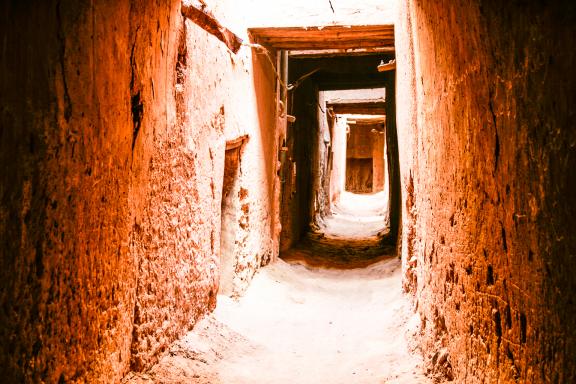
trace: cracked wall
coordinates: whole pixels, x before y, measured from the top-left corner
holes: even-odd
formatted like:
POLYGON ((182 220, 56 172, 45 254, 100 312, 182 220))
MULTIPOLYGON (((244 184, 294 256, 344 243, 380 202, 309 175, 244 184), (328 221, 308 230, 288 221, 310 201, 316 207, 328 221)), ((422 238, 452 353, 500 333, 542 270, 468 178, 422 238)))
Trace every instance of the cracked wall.
POLYGON ((397 35, 398 128, 402 177, 403 211, 402 255, 404 262, 405 288, 412 293, 421 319, 420 343, 429 360, 431 374, 436 377, 453 376, 456 382, 475 383, 566 383, 576 380, 575 337, 576 305, 572 295, 576 287, 574 277, 576 270, 575 206, 576 186, 571 175, 576 164, 574 120, 574 87, 572 38, 574 34, 575 8, 569 1, 551 4, 515 3, 498 4, 482 1, 441 3, 420 0, 403 3, 400 7, 397 35))

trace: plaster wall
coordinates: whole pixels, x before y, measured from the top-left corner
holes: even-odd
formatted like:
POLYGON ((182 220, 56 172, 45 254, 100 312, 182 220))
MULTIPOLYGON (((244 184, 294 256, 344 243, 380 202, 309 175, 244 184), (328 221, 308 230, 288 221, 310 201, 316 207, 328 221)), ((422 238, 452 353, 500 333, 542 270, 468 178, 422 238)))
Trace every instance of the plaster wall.
POLYGON ((257 267, 275 257, 272 201, 276 162, 275 113, 275 79, 268 61, 245 47, 235 56, 218 40, 181 16, 179 1, 143 2, 117 2, 101 0, 90 4, 64 1, 28 2, 4 2, 0 7, 0 37, 4 47, 0 56, 0 336, 5 341, 0 348, 0 373, 5 382, 117 382, 130 369, 141 370, 152 364, 169 344, 192 327, 196 320, 215 306, 219 269, 220 213, 225 141, 246 134, 250 137, 241 158, 240 175, 237 261, 235 265, 234 291, 239 294, 246 288, 257 267))
POLYGON ((429 360, 430 373, 439 377, 446 376, 463 383, 566 383, 576 380, 575 339, 576 305, 572 294, 575 289, 576 239, 574 235, 576 186, 571 175, 576 165, 574 118, 574 52, 572 45, 576 12, 571 2, 539 3, 457 1, 446 3, 418 0, 401 3, 396 29, 398 130, 402 192, 402 253, 405 275, 404 286, 412 295, 421 319, 420 343, 429 360))

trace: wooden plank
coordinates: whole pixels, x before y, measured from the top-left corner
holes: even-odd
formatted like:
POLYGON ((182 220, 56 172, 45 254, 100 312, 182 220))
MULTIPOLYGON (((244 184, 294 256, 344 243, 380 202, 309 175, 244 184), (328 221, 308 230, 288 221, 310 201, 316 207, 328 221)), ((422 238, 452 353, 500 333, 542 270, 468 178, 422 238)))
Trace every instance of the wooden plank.
POLYGON ((290 51, 290 58, 319 58, 339 56, 345 55, 350 56, 357 56, 368 55, 374 53, 380 53, 391 54, 395 53, 395 47, 372 47, 374 48, 352 49, 335 49, 313 50, 294 50, 290 51))
POLYGON ((342 47, 347 47, 353 49, 358 49, 357 44, 361 44, 367 46, 375 48, 385 46, 390 46, 394 44, 393 39, 377 38, 377 37, 373 39, 365 38, 348 38, 350 39, 342 38, 325 38, 319 41, 312 41, 308 39, 302 39, 282 38, 277 39, 265 38, 257 41, 261 44, 271 46, 275 48, 278 48, 286 46, 293 46, 298 45, 308 47, 321 46, 325 46, 329 47, 335 45, 342 47))
POLYGON ((275 38, 284 38, 282 37, 315 39, 322 38, 336 38, 341 37, 346 38, 355 37, 362 37, 383 36, 389 38, 394 38, 394 30, 388 30, 376 29, 368 30, 348 29, 344 28, 339 30, 328 30, 330 31, 314 29, 305 30, 303 29, 295 30, 281 30, 271 33, 267 30, 250 29, 252 33, 262 37, 275 38))
POLYGON ((226 143, 226 150, 229 150, 237 148, 241 146, 246 142, 247 142, 249 138, 249 137, 248 133, 244 135, 239 137, 231 140, 227 140, 226 143))
POLYGON ((320 32, 307 32, 303 34, 287 34, 275 36, 273 35, 262 35, 258 38, 262 40, 283 41, 291 40, 314 41, 318 41, 328 39, 336 40, 337 39, 381 39, 394 40, 394 33, 381 33, 377 32, 369 33, 358 33, 354 32, 348 33, 335 33, 327 34, 320 32))
POLYGON ((388 63, 384 63, 384 61, 383 61, 377 66, 378 72, 384 72, 394 70, 396 69, 396 61, 394 58, 392 61, 391 59, 388 63))
MULTIPOLYGON (((330 49, 349 49, 353 48, 358 49, 369 48, 373 48, 382 46, 383 42, 367 41, 327 41, 310 43, 308 42, 294 42, 280 44, 272 43, 268 44, 263 42, 259 44, 270 47, 274 49, 292 50, 311 49, 315 50, 330 49)), ((390 42, 386 44, 393 44, 390 42)))
POLYGON ((330 102, 327 103, 327 107, 332 110, 336 114, 352 114, 375 115, 384 115, 386 110, 385 109, 385 101, 372 101, 352 100, 354 101, 330 102))
POLYGON ((226 45, 232 52, 237 53, 242 44, 242 39, 226 28, 222 26, 210 12, 205 9, 205 5, 198 1, 194 1, 191 3, 182 4, 181 9, 182 15, 189 19, 207 32, 213 35, 226 44, 226 45))
POLYGON ((369 26, 333 26, 319 27, 253 28, 249 30, 250 34, 257 43, 276 49, 295 50, 356 49, 394 48, 394 25, 371 25, 369 26))
POLYGON ((383 44, 389 44, 394 42, 393 38, 377 35, 365 37, 360 36, 340 37, 327 36, 321 39, 317 40, 306 37, 267 37, 259 38, 257 42, 270 44, 274 46, 280 46, 284 44, 303 43, 309 43, 313 44, 331 42, 346 42, 348 43, 358 41, 371 42, 371 44, 377 47, 383 44))

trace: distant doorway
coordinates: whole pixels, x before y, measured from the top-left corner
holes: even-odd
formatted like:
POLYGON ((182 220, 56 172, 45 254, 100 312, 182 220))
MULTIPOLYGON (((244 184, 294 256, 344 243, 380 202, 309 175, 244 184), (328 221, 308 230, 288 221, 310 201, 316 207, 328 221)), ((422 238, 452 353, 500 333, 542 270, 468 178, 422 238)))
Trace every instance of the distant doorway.
POLYGON ((373 157, 365 158, 357 158, 349 157, 346 162, 346 183, 345 190, 354 193, 372 193, 373 185, 373 157))

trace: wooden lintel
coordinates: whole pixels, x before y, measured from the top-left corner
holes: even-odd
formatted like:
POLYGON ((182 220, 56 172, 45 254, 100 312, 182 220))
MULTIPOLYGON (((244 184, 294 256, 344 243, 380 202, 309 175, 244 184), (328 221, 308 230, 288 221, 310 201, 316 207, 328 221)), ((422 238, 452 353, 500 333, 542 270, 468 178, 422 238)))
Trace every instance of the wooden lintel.
POLYGON ((396 49, 392 46, 387 47, 379 47, 355 49, 334 49, 312 50, 295 50, 289 51, 290 58, 298 59, 301 58, 307 59, 316 58, 322 58, 344 56, 357 56, 370 55, 375 53, 390 54, 394 54, 396 49))
POLYGON ((241 146, 246 142, 247 142, 249 138, 249 137, 248 133, 244 135, 239 137, 231 140, 227 140, 226 143, 226 150, 229 150, 237 148, 241 146))
POLYGON ((333 26, 299 27, 253 28, 249 30, 255 41, 265 46, 277 49, 294 50, 304 51, 309 50, 357 50, 380 49, 394 49, 394 25, 356 25, 354 26, 333 26))
POLYGON ((348 122, 348 124, 353 125, 376 125, 385 124, 387 118, 379 116, 381 117, 374 117, 370 118, 366 117, 362 118, 357 117, 351 118, 348 122))
POLYGON ((207 32, 213 35, 226 44, 226 45, 232 52, 237 53, 242 44, 242 39, 220 24, 210 12, 206 10, 204 5, 198 1, 193 1, 194 4, 182 3, 181 10, 182 15, 189 19, 207 32))
POLYGON ((386 112, 386 106, 385 102, 380 100, 376 101, 366 100, 368 101, 356 100, 352 100, 348 101, 344 101, 328 102, 327 105, 335 114, 352 114, 375 115, 384 115, 386 112))

